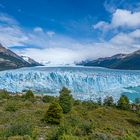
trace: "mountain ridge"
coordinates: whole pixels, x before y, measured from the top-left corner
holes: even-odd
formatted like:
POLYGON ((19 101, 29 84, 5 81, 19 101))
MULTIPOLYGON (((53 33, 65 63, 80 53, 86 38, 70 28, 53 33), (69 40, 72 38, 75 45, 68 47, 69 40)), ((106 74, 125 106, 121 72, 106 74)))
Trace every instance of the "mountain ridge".
POLYGON ((24 67, 39 66, 40 66, 42 65, 38 63, 32 59, 32 62, 34 62, 34 63, 30 63, 26 61, 21 57, 9 49, 5 48, 1 43, 0 45, 0 70, 14 69, 24 67))
POLYGON ((89 60, 83 61, 77 64, 77 65, 90 66, 96 66, 108 68, 115 69, 133 70, 140 70, 140 50, 138 50, 129 54, 117 54, 110 57, 100 58, 99 58, 95 60, 89 60))

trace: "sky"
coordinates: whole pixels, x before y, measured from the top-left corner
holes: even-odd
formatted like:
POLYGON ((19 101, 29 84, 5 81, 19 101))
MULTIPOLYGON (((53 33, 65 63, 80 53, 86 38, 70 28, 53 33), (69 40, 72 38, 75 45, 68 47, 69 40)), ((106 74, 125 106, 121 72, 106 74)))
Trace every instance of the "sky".
POLYGON ((106 57, 111 56, 118 53, 130 53, 139 49, 140 49, 140 0, 22 0, 0 0, 0 43, 4 46, 12 50, 18 54, 28 56, 34 59, 39 62, 57 64, 72 64, 75 62, 80 62, 86 60, 91 60, 96 59, 100 57, 106 57))

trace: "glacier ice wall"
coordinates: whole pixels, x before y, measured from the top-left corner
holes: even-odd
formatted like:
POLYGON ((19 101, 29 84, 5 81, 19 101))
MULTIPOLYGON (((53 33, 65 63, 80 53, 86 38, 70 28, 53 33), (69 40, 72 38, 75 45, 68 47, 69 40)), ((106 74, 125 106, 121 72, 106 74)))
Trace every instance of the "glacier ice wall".
POLYGON ((24 68, 16 70, 12 70, 4 71, 0 72, 0 89, 5 89, 9 91, 16 92, 20 92, 27 89, 31 89, 36 92, 44 94, 48 93, 53 95, 58 94, 59 90, 64 86, 68 87, 72 91, 73 95, 75 98, 86 99, 96 99, 100 97, 104 98, 106 96, 110 96, 110 95, 114 97, 114 99, 118 99, 122 92, 127 92, 127 87, 133 87, 140 86, 140 72, 138 71, 124 71, 112 70, 100 68, 95 68, 73 67, 56 67, 52 68, 46 67, 36 67, 34 68, 24 68))

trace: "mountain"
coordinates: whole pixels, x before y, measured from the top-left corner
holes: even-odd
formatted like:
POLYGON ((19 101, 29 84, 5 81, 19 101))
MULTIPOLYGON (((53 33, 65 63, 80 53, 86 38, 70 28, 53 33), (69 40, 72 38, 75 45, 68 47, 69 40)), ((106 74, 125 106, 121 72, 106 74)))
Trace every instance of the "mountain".
POLYGON ((15 69, 15 68, 28 67, 35 66, 30 63, 26 61, 21 57, 19 56, 15 53, 8 49, 7 49, 0 44, 0 70, 15 69))
POLYGON ((37 62, 31 58, 27 56, 21 56, 22 58, 23 59, 31 65, 34 66, 44 66, 38 62, 37 62))
POLYGON ((88 61, 84 61, 78 64, 78 65, 91 66, 96 66, 109 68, 114 69, 118 69, 133 70, 140 70, 140 50, 134 52, 133 53, 127 54, 118 54, 111 57, 101 58, 100 58, 96 60, 88 61))

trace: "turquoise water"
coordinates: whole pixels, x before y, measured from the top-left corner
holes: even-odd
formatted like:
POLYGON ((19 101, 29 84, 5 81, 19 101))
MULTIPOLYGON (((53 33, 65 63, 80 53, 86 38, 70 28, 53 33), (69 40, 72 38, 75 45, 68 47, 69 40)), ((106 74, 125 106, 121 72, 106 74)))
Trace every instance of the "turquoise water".
POLYGON ((136 86, 138 87, 128 87, 127 89, 131 90, 131 92, 126 92, 122 93, 122 95, 126 95, 132 102, 136 102, 135 101, 136 98, 140 98, 140 86, 136 86))

